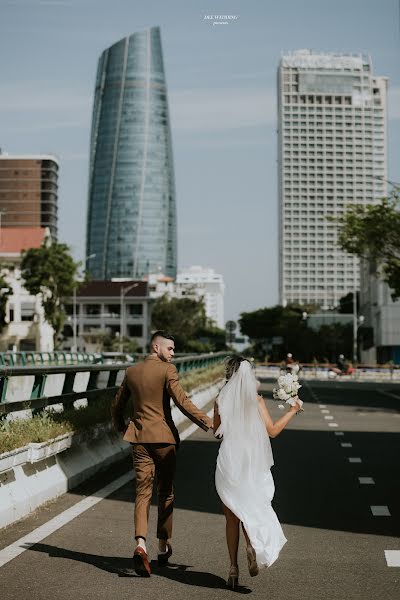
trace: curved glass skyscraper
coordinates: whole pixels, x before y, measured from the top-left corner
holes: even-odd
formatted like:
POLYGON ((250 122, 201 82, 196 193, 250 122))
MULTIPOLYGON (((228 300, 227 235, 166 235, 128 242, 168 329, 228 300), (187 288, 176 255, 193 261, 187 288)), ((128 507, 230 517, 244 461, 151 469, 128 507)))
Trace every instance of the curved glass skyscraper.
POLYGON ((175 193, 172 150, 166 85, 159 27, 154 27, 122 39, 101 54, 98 65, 92 121, 86 255, 96 254, 87 264, 92 277, 98 279, 110 279, 115 277, 140 278, 150 272, 160 271, 175 278, 177 257, 175 193))

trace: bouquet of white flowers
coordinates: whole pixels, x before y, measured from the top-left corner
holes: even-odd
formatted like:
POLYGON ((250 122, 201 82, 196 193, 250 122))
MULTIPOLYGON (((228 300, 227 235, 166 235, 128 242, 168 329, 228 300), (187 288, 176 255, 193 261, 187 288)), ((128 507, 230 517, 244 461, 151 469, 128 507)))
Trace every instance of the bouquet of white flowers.
MULTIPOLYGON (((298 397, 298 390, 302 387, 299 383, 298 376, 290 373, 280 376, 277 381, 278 387, 273 389, 273 395, 274 399, 285 401, 289 405, 293 406, 297 403, 300 407, 300 410, 304 410, 302 409, 303 403, 298 397)), ((279 405, 279 408, 283 409, 285 407, 283 405, 279 405)))

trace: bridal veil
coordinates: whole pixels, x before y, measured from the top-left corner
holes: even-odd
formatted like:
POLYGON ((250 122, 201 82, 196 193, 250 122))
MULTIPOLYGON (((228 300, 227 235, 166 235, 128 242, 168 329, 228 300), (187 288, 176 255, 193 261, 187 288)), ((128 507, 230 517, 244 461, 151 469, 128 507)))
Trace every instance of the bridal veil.
POLYGON ((259 567, 270 566, 277 558, 286 540, 279 522, 271 504, 275 489, 270 469, 274 463, 269 437, 259 412, 257 396, 257 382, 251 364, 245 359, 221 391, 218 400, 218 409, 222 423, 215 434, 223 436, 217 460, 215 479, 217 492, 223 502, 243 523, 256 554, 259 567))

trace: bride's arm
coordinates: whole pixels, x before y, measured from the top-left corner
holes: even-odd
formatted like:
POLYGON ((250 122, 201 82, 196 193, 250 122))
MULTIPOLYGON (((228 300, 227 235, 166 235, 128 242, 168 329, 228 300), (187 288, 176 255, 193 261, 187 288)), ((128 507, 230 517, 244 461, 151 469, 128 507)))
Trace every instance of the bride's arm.
POLYGON ((296 403, 294 406, 290 406, 288 411, 274 423, 271 417, 267 408, 263 397, 258 395, 257 397, 259 404, 259 410, 267 431, 268 435, 273 438, 277 436, 286 426, 290 421, 296 414, 301 407, 296 403))

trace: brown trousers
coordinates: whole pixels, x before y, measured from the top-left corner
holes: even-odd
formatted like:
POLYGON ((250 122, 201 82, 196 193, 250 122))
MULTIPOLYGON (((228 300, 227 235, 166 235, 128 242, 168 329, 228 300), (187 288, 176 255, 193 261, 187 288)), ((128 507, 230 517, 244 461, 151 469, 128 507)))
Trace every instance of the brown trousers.
POLYGON ((135 528, 135 537, 147 537, 149 513, 152 495, 154 479, 157 478, 158 511, 157 538, 166 540, 172 537, 173 504, 174 498, 173 482, 176 464, 176 446, 172 444, 133 444, 133 460, 136 473, 136 495, 134 516, 135 528))

